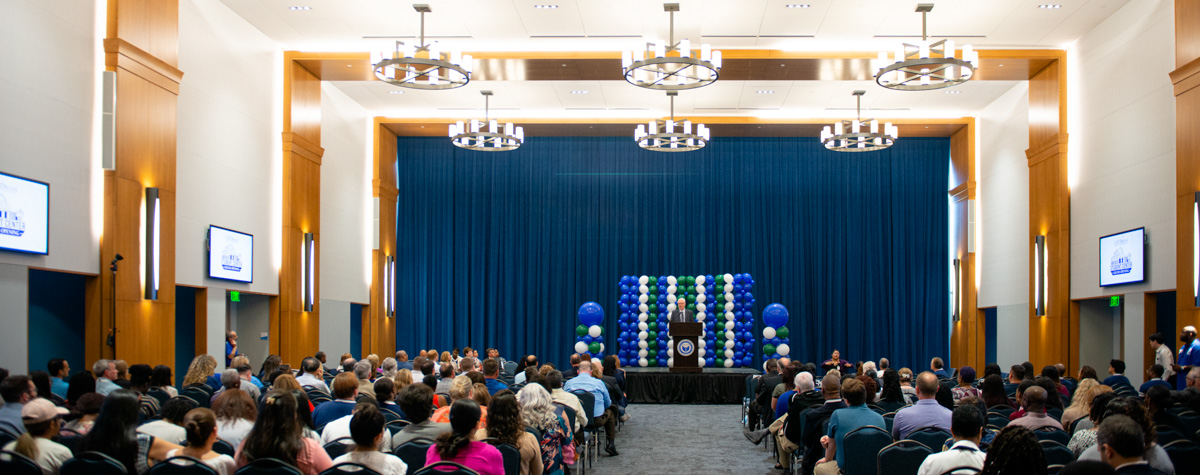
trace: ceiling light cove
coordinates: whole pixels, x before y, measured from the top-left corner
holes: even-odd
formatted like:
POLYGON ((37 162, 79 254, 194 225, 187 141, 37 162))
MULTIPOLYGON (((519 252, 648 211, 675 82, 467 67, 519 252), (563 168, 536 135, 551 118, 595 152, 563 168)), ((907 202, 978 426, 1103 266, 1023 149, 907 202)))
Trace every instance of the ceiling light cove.
POLYGON ((1041 9, 1059 9, 1061 8, 1061 4, 1040 4, 1039 7, 1041 9))
POLYGON ((535 10, 536 9, 556 9, 560 6, 556 5, 550 4, 544 4, 542 5, 534 5, 535 10))
POLYGON ((311 10, 311 6, 292 6, 288 8, 292 11, 307 11, 311 10))
POLYGON ((589 91, 585 90, 574 90, 570 91, 570 94, 577 95, 585 95, 589 93, 589 91))
POLYGON ((759 90, 758 89, 757 94, 774 94, 774 91, 772 90, 759 90))
POLYGON ((788 4, 787 3, 786 8, 795 9, 799 8, 800 9, 804 9, 809 8, 812 6, 809 4, 788 4))

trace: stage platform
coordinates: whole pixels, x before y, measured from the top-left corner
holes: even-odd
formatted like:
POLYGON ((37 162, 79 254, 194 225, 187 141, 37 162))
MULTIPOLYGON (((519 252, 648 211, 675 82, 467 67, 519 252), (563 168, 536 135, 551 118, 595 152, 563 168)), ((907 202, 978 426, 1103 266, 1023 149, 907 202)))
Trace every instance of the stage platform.
POLYGON ((625 367, 629 403, 672 404, 740 404, 745 391, 745 378, 759 373, 753 369, 745 368, 706 368, 700 373, 670 373, 667 368, 657 367, 625 367))

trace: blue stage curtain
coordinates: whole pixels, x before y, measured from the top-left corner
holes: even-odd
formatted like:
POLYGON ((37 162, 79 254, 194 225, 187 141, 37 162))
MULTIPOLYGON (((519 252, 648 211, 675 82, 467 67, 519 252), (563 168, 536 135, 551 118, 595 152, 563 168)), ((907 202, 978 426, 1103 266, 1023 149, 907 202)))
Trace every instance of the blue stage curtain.
POLYGON ((397 347, 405 350, 498 347, 507 359, 530 353, 561 364, 572 351, 579 304, 594 300, 605 308, 604 335, 608 355, 617 350, 619 277, 628 274, 665 275, 752 273, 757 337, 761 343, 761 310, 773 302, 789 308, 792 354, 806 361, 823 361, 835 347, 850 361, 889 357, 895 367, 925 368, 933 356, 949 357, 948 138, 905 138, 886 151, 867 153, 830 153, 813 138, 715 138, 705 150, 687 153, 657 153, 638 150, 632 139, 605 137, 533 137, 517 152, 489 153, 459 150, 445 138, 398 138, 397 281, 397 347))

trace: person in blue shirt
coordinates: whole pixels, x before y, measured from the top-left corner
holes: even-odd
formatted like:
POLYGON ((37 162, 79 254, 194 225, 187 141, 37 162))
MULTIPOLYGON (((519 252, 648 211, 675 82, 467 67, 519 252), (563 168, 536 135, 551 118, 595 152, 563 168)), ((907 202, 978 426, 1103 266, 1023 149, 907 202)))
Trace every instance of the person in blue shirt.
POLYGON ((846 453, 844 441, 845 435, 854 430, 866 426, 887 427, 883 417, 866 406, 866 388, 863 382, 856 379, 849 379, 842 387, 842 395, 849 407, 835 410, 831 415, 827 435, 821 438, 821 443, 826 449, 826 457, 818 462, 815 468, 815 475, 837 475, 844 470, 846 462, 846 453))
POLYGON ((10 375, 0 382, 0 395, 3 399, 5 405, 0 408, 0 429, 16 436, 26 432, 22 417, 23 406, 37 397, 37 390, 31 379, 25 375, 10 375))
POLYGON ((578 369, 578 375, 565 383, 562 390, 569 392, 591 392, 595 397, 594 407, 590 409, 594 417, 592 421, 594 425, 604 425, 607 442, 605 452, 612 456, 619 455, 615 447, 616 423, 618 414, 605 383, 601 380, 592 376, 592 363, 588 361, 580 361, 578 369))
POLYGON ((121 389, 114 381, 117 377, 117 370, 115 361, 104 359, 96 361, 93 365, 92 371, 96 378, 96 392, 102 395, 106 396, 113 391, 121 389))
POLYGON ((1108 371, 1110 375, 1101 384, 1112 387, 1118 384, 1122 384, 1132 386, 1129 379, 1123 375, 1126 365, 1124 361, 1117 359, 1111 359, 1108 371))
POLYGON ((507 385, 497 379, 499 375, 500 368, 500 364, 498 360, 493 358, 487 358, 482 364, 485 381, 484 382, 488 389, 489 395, 493 396, 501 390, 509 389, 507 385))
POLYGON ((396 352, 397 369, 407 369, 411 371, 414 370, 414 365, 409 359, 407 352, 402 350, 396 352))
POLYGON ((232 359, 241 354, 237 352, 237 342, 238 336, 235 331, 229 331, 227 334, 225 348, 225 355, 226 367, 232 367, 232 359))
POLYGON ((1148 380, 1139 388, 1139 392, 1144 395, 1146 394, 1151 387, 1158 385, 1164 386, 1170 389, 1170 384, 1166 382, 1163 378, 1164 369, 1162 365, 1156 364, 1150 367, 1147 371, 1148 380))
POLYGON ((352 414, 356 403, 356 399, 359 393, 359 382, 353 373, 340 373, 332 383, 334 400, 319 405, 312 413, 313 422, 316 427, 321 428, 329 422, 352 414))
POLYGON ((1196 337, 1196 327, 1188 325, 1184 327, 1181 333, 1180 338, 1181 343, 1176 363, 1172 367, 1176 374, 1185 376, 1177 378, 1177 389, 1181 391, 1187 389, 1186 376, 1193 367, 1200 363, 1200 341, 1196 337))
POLYGON ((65 359, 59 358, 55 358, 48 361, 47 368, 51 378, 51 392, 65 399, 69 388, 68 380, 70 373, 69 363, 65 359))
POLYGON ((931 369, 934 375, 941 379, 948 379, 949 377, 948 373, 944 370, 944 364, 943 360, 939 357, 934 357, 931 362, 931 369))

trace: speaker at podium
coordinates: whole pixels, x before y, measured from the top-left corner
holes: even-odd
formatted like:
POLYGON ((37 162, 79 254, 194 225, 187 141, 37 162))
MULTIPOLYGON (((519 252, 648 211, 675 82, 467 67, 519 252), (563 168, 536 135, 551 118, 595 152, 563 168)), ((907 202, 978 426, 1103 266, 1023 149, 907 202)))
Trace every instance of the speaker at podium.
POLYGON ((674 343, 673 354, 673 366, 669 368, 669 372, 692 373, 698 373, 703 371, 699 365, 698 339, 703 331, 703 323, 697 322, 670 322, 669 327, 669 334, 674 343))

